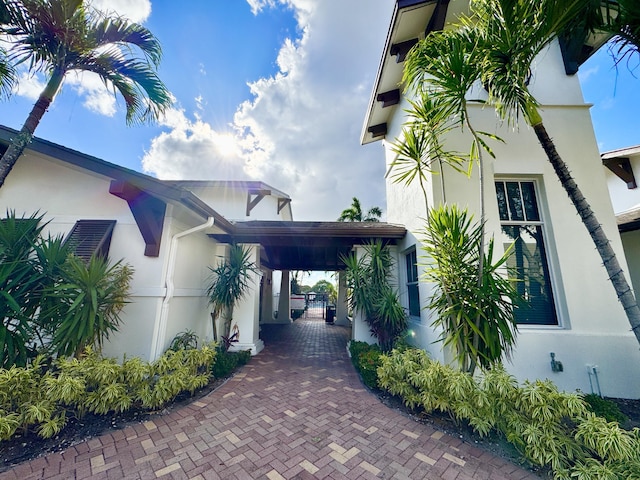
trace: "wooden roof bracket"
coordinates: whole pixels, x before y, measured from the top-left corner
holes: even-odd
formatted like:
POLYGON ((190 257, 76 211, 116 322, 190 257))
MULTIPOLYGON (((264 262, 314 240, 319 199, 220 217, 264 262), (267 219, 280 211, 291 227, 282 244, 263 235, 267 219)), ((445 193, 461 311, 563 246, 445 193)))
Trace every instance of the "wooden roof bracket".
POLYGON ((385 136, 387 132, 387 124, 385 121, 385 123, 374 125, 368 128, 367 130, 372 136, 374 138, 382 136, 385 136))
POLYGON ((247 194, 247 199, 246 216, 250 216, 251 211, 264 197, 271 194, 271 190, 263 189, 261 190, 249 190, 247 194))
POLYGON ((278 198, 278 201, 277 214, 280 214, 281 210, 287 205, 291 203, 291 199, 289 198, 278 198))
POLYGON ((637 188, 637 184, 635 178, 630 162, 629 158, 625 157, 617 157, 603 160, 603 164, 612 172, 627 184, 627 189, 633 189, 637 188))
POLYGON ((400 89, 395 89, 385 92, 379 93, 376 98, 377 101, 382 102, 382 107, 385 108, 389 106, 395 105, 399 103, 400 99, 400 89))
POLYGON ((396 56, 396 63, 400 63, 404 62, 408 53, 413 46, 418 43, 419 39, 415 38, 410 40, 391 45, 389 53, 392 56, 396 56))
POLYGON ((158 257, 159 255, 163 226, 166 210, 166 203, 159 199, 150 195, 144 191, 128 182, 120 180, 112 180, 109 191, 113 195, 126 200, 146 245, 144 255, 150 257, 158 257))

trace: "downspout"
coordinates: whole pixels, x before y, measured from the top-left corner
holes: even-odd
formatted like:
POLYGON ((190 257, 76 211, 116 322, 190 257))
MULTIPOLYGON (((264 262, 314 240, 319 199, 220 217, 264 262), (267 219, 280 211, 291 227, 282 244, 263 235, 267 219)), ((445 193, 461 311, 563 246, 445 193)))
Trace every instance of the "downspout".
POLYGON ((157 359, 162 354, 161 349, 164 342, 164 337, 169 310, 169 305, 174 295, 175 288, 174 283, 175 266, 176 262, 178 245, 178 240, 183 237, 206 229, 214 225, 214 217, 208 217, 207 222, 184 231, 174 234, 171 239, 169 250, 169 254, 166 278, 166 288, 165 295, 163 299, 160 317, 154 337, 151 351, 154 352, 153 359, 157 359))

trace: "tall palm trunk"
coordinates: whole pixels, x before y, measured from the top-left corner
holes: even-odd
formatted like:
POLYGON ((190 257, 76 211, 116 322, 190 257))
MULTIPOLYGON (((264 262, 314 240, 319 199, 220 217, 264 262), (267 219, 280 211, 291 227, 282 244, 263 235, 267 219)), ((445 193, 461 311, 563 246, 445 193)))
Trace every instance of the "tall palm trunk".
POLYGON ((31 141, 36 128, 52 102, 62 83, 64 76, 64 71, 58 68, 55 68, 45 88, 34 105, 21 130, 16 139, 11 142, 8 148, 0 160, 0 188, 4 184, 5 180, 17 161, 24 151, 26 147, 31 141))
POLYGON ((619 300, 623 307, 636 338, 640 344, 640 311, 633 293, 627 281, 608 239, 590 206, 571 175, 566 164, 559 155, 552 140, 549 136, 542 122, 539 122, 532 126, 539 141, 555 171, 557 176, 581 218, 591 237, 602 260, 619 300))

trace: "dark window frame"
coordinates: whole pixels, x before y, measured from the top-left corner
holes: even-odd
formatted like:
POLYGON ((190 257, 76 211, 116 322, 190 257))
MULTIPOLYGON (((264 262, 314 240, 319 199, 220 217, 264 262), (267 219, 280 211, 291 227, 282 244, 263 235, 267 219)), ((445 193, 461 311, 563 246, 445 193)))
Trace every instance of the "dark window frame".
POLYGON ((405 252, 404 251, 406 283, 408 299, 408 311, 410 316, 415 317, 420 317, 420 312, 421 308, 420 304, 419 283, 419 278, 417 264, 417 252, 415 247, 405 252))
POLYGON ((549 256, 545 222, 541 210, 539 190, 536 180, 528 178, 515 179, 495 178, 495 184, 501 232, 513 242, 513 253, 510 262, 510 278, 514 278, 516 287, 529 303, 515 309, 516 322, 520 326, 559 326, 560 322, 549 256))

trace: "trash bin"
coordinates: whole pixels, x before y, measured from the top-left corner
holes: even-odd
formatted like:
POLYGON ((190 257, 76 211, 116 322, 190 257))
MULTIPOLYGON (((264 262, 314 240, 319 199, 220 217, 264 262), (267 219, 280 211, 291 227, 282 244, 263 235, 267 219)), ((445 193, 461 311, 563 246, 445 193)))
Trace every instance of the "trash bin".
POLYGON ((327 305, 326 308, 325 322, 328 323, 333 324, 335 320, 336 312, 336 306, 334 305, 327 305))

